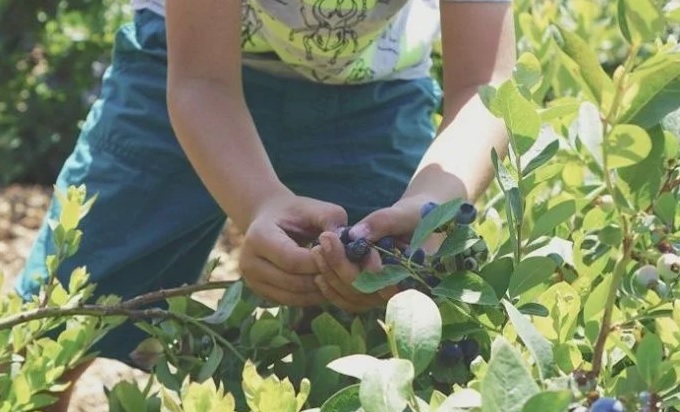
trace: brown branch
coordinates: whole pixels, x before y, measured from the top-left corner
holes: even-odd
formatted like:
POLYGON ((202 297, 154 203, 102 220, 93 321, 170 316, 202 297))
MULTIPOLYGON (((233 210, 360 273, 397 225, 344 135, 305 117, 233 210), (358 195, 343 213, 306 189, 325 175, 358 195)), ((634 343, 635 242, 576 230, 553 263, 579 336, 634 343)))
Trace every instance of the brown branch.
POLYGON ((138 296, 117 304, 108 306, 100 305, 84 305, 72 308, 50 307, 40 307, 0 319, 0 330, 6 329, 34 320, 82 315, 89 316, 126 316, 133 320, 144 318, 164 318, 173 317, 169 312, 158 309, 135 310, 134 308, 171 297, 191 295, 195 292, 214 289, 225 289, 235 282, 231 281, 218 281, 161 290, 138 296))

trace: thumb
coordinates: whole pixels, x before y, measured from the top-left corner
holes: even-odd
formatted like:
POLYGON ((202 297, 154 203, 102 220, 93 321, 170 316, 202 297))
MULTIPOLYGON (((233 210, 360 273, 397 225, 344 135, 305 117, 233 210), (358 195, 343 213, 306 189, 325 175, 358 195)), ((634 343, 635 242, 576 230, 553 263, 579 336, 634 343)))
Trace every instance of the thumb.
POLYGON ((386 236, 393 236, 399 238, 406 238, 410 237, 420 218, 417 212, 415 213, 407 208, 396 205, 390 207, 377 210, 371 213, 361 220, 350 229, 350 238, 357 239, 362 237, 374 242, 386 236))
POLYGON ((314 217, 313 219, 317 228, 321 231, 335 231, 341 227, 347 226, 348 222, 348 216, 346 211, 340 206, 332 203, 324 202, 319 202, 319 207, 313 208, 314 217))

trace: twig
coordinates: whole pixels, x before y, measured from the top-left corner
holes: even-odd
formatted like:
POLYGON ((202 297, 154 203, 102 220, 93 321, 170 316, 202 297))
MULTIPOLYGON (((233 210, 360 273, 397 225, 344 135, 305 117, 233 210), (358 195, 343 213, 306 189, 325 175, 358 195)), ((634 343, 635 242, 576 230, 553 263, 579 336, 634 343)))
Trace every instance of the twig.
POLYGON ((138 296, 115 305, 84 305, 73 308, 49 307, 41 307, 5 317, 0 319, 0 330, 6 329, 34 320, 82 315, 89 316, 127 316, 141 318, 166 317, 165 312, 156 309, 134 310, 134 308, 171 297, 184 296, 200 291, 214 289, 225 289, 235 282, 229 281, 221 281, 180 287, 171 289, 161 290, 138 296))

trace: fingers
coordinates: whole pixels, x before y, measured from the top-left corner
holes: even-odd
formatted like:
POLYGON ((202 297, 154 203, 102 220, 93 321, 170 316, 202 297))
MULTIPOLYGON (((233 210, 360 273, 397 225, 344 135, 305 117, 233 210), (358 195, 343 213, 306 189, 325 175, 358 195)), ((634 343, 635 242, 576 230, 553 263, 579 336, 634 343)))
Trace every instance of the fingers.
MULTIPOLYGON (((345 310, 352 312, 363 311, 384 304, 384 300, 378 293, 368 294, 361 293, 352 284, 361 270, 358 266, 353 264, 346 258, 344 247, 337 235, 325 231, 319 238, 320 245, 312 249, 312 254, 322 275, 316 278, 317 285, 325 296, 332 302, 345 310)), ((368 259, 373 261, 372 265, 378 269, 380 260, 377 252, 371 251, 374 255, 368 259)))
POLYGON ((391 236, 400 237, 409 236, 418 223, 418 215, 406 209, 395 205, 390 207, 377 210, 371 213, 352 227, 350 231, 352 238, 359 238, 364 237, 371 241, 376 241, 385 236, 391 236))
POLYGON ((308 248, 300 246, 287 234, 281 229, 277 227, 266 228, 270 230, 257 230, 259 229, 251 226, 251 230, 248 231, 244 245, 244 251, 247 246, 257 247, 257 252, 252 253, 257 257, 265 259, 283 271, 292 274, 305 274, 310 275, 318 273, 315 263, 308 248))

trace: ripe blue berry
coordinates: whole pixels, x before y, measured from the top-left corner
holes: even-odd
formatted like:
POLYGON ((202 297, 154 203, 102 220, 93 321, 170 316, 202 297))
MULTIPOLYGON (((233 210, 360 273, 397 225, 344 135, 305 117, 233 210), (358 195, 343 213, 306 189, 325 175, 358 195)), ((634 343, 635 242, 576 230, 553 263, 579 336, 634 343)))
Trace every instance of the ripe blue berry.
POLYGON ((427 202, 421 207, 420 212, 421 218, 423 218, 426 216, 439 205, 433 202, 427 202))
POLYGON ((410 255, 410 260, 414 263, 419 265, 423 265, 425 258, 425 253, 423 249, 420 248, 416 250, 410 255))
POLYGON ((393 256, 389 255, 386 255, 382 256, 381 261, 383 265, 398 265, 401 263, 399 259, 393 256))
POLYGON ((464 354, 462 349, 459 344, 452 342, 444 342, 440 348, 438 357, 441 362, 445 363, 449 366, 452 366, 460 362, 464 358, 464 354))
POLYGON ((361 262, 370 252, 370 245, 368 241, 364 238, 359 238, 359 239, 352 241, 345 246, 346 255, 351 262, 357 263, 361 262))
POLYGON ((477 212, 475 206, 471 203, 465 202, 461 204, 461 205, 455 217, 456 222, 460 224, 465 224, 463 225, 471 224, 476 218, 477 212))
POLYGON ((349 233, 351 228, 352 227, 344 227, 340 233, 339 237, 341 241, 344 245, 348 245, 352 240, 349 233))
POLYGON ((440 283, 440 279, 438 277, 431 275, 427 276, 426 276, 424 280, 429 286, 434 288, 435 287, 440 283))
POLYGON ((480 353, 480 349, 479 345, 477 341, 473 339, 464 339, 458 343, 463 352, 466 364, 470 364, 480 353))
POLYGON ((376 241, 376 246, 384 250, 391 251, 395 248, 396 242, 394 237, 390 236, 386 236, 376 241))
POLYGON ((447 270, 445 265, 442 261, 440 257, 435 257, 432 262, 432 266, 435 272, 440 273, 445 273, 447 270))
POLYGON ((648 391, 644 391, 639 393, 638 398, 641 404, 642 403, 644 405, 650 404, 649 403, 651 399, 651 393, 648 391))
POLYGON ((590 412, 625 412, 623 405, 619 400, 613 398, 601 397, 590 406, 590 412))

